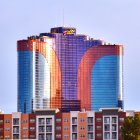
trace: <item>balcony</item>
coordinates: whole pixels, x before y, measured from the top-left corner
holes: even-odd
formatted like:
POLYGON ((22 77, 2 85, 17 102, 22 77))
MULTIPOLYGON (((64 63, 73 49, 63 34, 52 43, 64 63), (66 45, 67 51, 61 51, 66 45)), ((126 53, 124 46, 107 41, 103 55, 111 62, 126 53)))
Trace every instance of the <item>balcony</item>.
POLYGON ((72 140, 77 140, 77 134, 72 134, 72 140))
POLYGON ((77 124, 77 118, 72 118, 72 124, 77 124))
POLYGON ((45 125, 45 121, 44 118, 39 118, 39 125, 45 125))
POLYGON ((93 125, 89 125, 88 127, 88 131, 91 132, 93 132, 93 125))
POLYGON ((93 133, 88 133, 88 140, 93 140, 93 133))
POLYGON ((105 125, 104 126, 104 130, 106 131, 110 131, 110 126, 111 125, 107 124, 105 125))
POLYGON ((88 117, 88 124, 93 124, 93 117, 88 117))
POLYGON ((45 135, 44 134, 39 134, 38 139, 39 140, 44 140, 45 139, 45 135))
POLYGON ((46 121, 47 126, 48 125, 52 125, 52 119, 51 118, 47 118, 46 121))
POLYGON ((104 123, 108 123, 109 125, 110 121, 110 117, 105 117, 104 119, 104 123))
POLYGON ((19 118, 14 118, 13 121, 13 125, 19 125, 19 118))
POLYGON ((41 133, 45 132, 45 127, 43 126, 39 126, 39 133, 41 133))
POLYGON ((116 117, 112 117, 112 123, 117 123, 117 118, 116 117))
POLYGON ((52 134, 46 134, 46 140, 52 140, 52 134))
POLYGON ((19 132, 19 126, 14 126, 13 128, 13 132, 14 134, 18 134, 19 132))
POLYGON ((13 134, 13 139, 19 139, 19 134, 13 134))
POLYGON ((78 126, 74 125, 72 127, 72 133, 77 133, 77 127, 78 126))
POLYGON ((46 128, 46 132, 52 132, 52 127, 51 126, 47 126, 46 128))

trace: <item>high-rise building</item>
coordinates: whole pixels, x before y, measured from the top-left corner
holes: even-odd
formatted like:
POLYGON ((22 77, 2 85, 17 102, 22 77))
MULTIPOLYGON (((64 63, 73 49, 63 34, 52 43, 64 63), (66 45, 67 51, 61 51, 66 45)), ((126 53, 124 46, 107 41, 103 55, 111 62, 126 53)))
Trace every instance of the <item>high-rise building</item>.
POLYGON ((55 27, 57 28, 52 28, 50 33, 42 33, 38 36, 31 36, 26 40, 22 40, 18 41, 17 45, 18 55, 18 111, 31 113, 33 109, 37 109, 58 108, 62 111, 78 110, 82 109, 98 111, 100 108, 119 107, 123 108, 123 102, 122 63, 123 49, 122 45, 114 45, 108 44, 101 40, 96 40, 86 35, 80 34, 76 34, 76 29, 71 27, 55 27))

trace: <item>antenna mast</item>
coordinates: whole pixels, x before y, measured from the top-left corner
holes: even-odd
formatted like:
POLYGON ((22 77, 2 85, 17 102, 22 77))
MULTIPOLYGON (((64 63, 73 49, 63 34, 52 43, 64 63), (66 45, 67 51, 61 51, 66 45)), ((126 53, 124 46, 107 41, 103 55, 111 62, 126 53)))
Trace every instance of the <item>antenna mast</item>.
POLYGON ((63 10, 63 21, 62 25, 64 28, 64 7, 63 10))

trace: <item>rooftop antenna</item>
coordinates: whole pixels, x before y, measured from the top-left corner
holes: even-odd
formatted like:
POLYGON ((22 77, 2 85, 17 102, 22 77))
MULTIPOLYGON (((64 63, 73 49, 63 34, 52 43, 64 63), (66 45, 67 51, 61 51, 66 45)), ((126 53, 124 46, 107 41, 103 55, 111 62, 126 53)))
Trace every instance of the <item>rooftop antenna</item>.
POLYGON ((64 28, 64 7, 63 10, 63 21, 62 25, 64 28))

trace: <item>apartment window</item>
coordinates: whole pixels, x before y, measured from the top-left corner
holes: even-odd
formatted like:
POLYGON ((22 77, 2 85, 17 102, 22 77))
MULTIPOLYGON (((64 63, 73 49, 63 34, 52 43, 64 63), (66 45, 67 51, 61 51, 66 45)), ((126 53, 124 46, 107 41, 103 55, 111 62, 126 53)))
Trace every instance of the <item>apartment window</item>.
POLYGON ((124 122, 124 118, 119 118, 120 123, 121 122, 124 122))
POLYGON ((97 133, 96 136, 98 137, 102 137, 102 134, 101 133, 97 133))
POLYGON ((28 135, 23 135, 23 138, 28 138, 28 135))
POLYGON ((19 133, 19 126, 14 126, 13 129, 13 133, 19 133))
POLYGON ((9 123, 10 123, 10 120, 7 120, 4 122, 9 123))
POLYGON ((35 119, 30 119, 30 123, 34 123, 35 121, 35 119))
POLYGON ((43 126, 39 126, 39 132, 45 132, 45 127, 43 126))
POLYGON ((77 119, 78 118, 74 117, 72 119, 72 124, 77 124, 77 119))
POLYGON ((61 138, 61 134, 56 134, 56 138, 61 138))
POLYGON ((81 134, 80 137, 83 138, 86 136, 83 134, 81 134))
POLYGON ((57 126, 56 129, 57 130, 61 130, 61 126, 57 126))
POLYGON ((100 124, 99 126, 96 126, 96 127, 99 131, 101 128, 100 124))
POLYGON ((10 139, 10 136, 5 136, 5 139, 10 139))
POLYGON ((45 123, 45 122, 44 118, 39 118, 39 125, 44 125, 45 123))
POLYGON ((117 131, 117 125, 116 124, 112 124, 112 131, 117 131))
POLYGON ((92 125, 88 125, 88 131, 93 131, 93 126, 92 125))
POLYGON ((3 122, 3 120, 0 120, 0 124, 4 123, 3 122))
POLYGON ((23 120, 23 123, 28 123, 28 121, 27 120, 23 120))
POLYGON ((30 127, 30 131, 34 131, 35 129, 35 127, 30 127))
MULTIPOLYGON (((52 140, 52 134, 46 134, 46 140, 52 140)), ((43 140, 44 140, 44 139, 43 138, 43 140)))
POLYGON ((19 139, 19 134, 13 134, 13 139, 19 139))
POLYGON ((5 128, 5 131, 10 131, 10 128, 5 128))
POLYGON ((106 139, 110 139, 110 132, 105 132, 104 135, 105 140, 106 139))
POLYGON ((105 124, 104 127, 105 131, 110 131, 110 124, 105 124))
POLYGON ((24 127, 23 130, 26 131, 29 129, 26 127, 24 127))
POLYGON ((97 123, 98 122, 101 122, 103 120, 100 118, 96 118, 97 123))
POLYGON ((112 132, 112 139, 117 139, 117 133, 116 132, 112 132))
POLYGON ((93 117, 88 117, 88 124, 94 123, 93 122, 93 117))
POLYGON ((57 118, 56 121, 57 122, 61 122, 61 118, 57 118))
POLYGON ((116 123, 117 122, 117 118, 116 117, 112 117, 112 123, 116 123))
POLYGON ((77 140, 77 134, 72 134, 72 140, 77 140))
POLYGON ((104 119, 104 123, 110 123, 110 117, 105 117, 104 119))
POLYGON ((39 134, 38 138, 39 136, 39 140, 44 140, 45 139, 45 135, 43 134, 39 134))
POLYGON ((19 125, 19 118, 14 118, 13 121, 13 125, 19 125))
POLYGON ((68 127, 66 126, 64 126, 64 130, 68 130, 68 127))
POLYGON ((80 122, 84 122, 84 119, 82 118, 81 117, 80 122))
POLYGON ((52 118, 46 118, 46 124, 47 124, 51 125, 52 123, 52 118))
POLYGON ((68 122, 68 119, 66 118, 64 118, 64 122, 68 122))
POLYGON ((35 135, 30 135, 30 138, 35 138, 35 135))
POLYGON ((81 126, 80 129, 83 130, 85 129, 84 126, 81 126))
POLYGON ((93 139, 93 133, 88 133, 88 139, 93 139))
POLYGON ((77 127, 78 126, 74 125, 72 127, 72 132, 77 132, 77 127))
POLYGON ((68 137, 70 136, 65 134, 64 137, 66 139, 70 138, 68 137))
POLYGON ((123 126, 121 125, 119 127, 121 130, 123 126))
POLYGON ((52 126, 46 126, 46 132, 52 132, 52 126))

